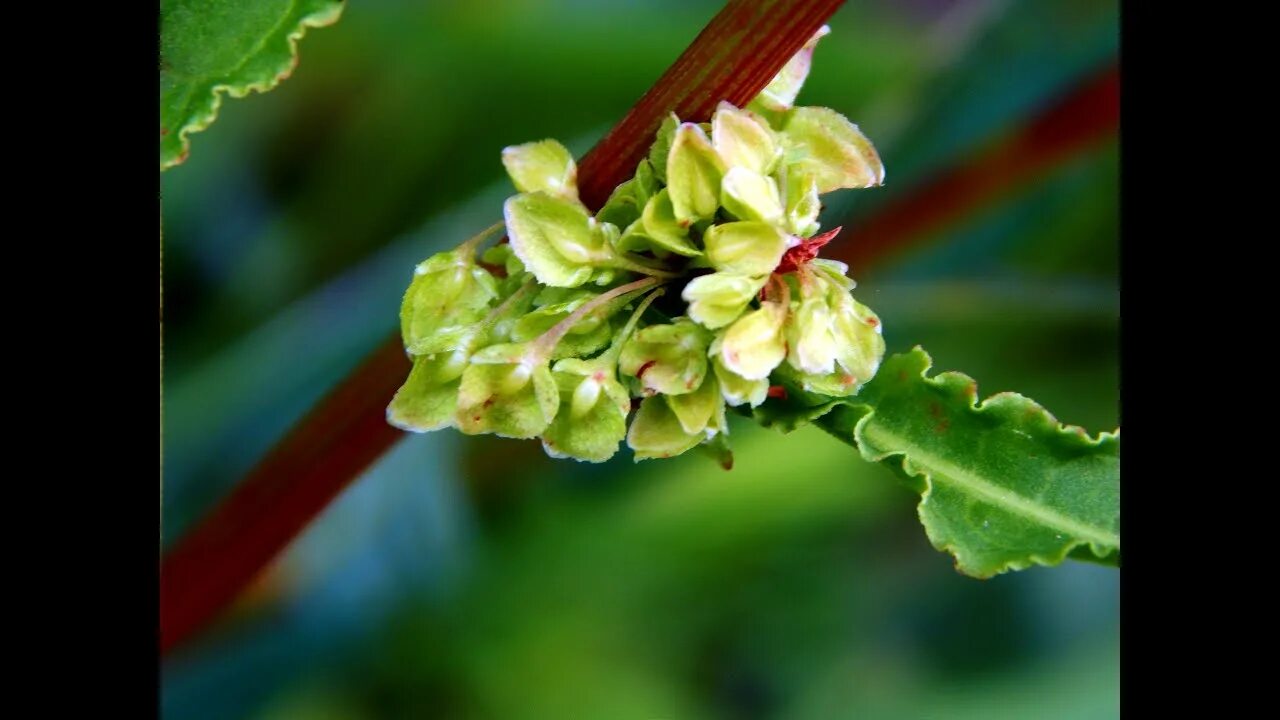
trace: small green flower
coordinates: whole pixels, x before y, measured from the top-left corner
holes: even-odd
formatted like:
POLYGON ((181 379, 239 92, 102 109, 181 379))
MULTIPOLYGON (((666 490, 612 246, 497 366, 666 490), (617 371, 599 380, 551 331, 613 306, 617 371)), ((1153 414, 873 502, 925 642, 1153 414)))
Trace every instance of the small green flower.
POLYGON ((706 259, 716 270, 751 276, 766 275, 774 271, 788 246, 790 237, 769 223, 754 221, 740 221, 716 225, 707 230, 703 238, 706 249, 706 259))
POLYGON ((786 229, 793 235, 806 238, 815 234, 819 229, 818 216, 821 210, 821 205, 816 178, 811 174, 804 174, 796 165, 788 168, 785 174, 785 213, 786 229))
POLYGON ((644 299, 623 328, 615 337, 609 349, 598 357, 587 360, 565 359, 556 363, 553 373, 560 391, 562 408, 542 436, 544 448, 551 457, 567 457, 590 462, 602 462, 613 456, 626 434, 626 419, 631 409, 630 395, 617 376, 619 354, 624 343, 651 302, 664 291, 658 289, 644 299))
POLYGON ((752 276, 729 272, 716 272, 695 278, 687 284, 681 296, 688 304, 688 316, 708 329, 715 330, 732 322, 740 316, 767 281, 769 275, 752 276))
POLYGON ((779 224, 783 218, 783 209, 777 185, 773 178, 765 176, 744 167, 733 167, 724 176, 722 182, 722 204, 725 210, 734 217, 743 220, 761 221, 773 225, 779 224))
POLYGON ((728 168, 742 168, 762 177, 771 174, 781 156, 782 150, 773 131, 764 119, 749 111, 741 110, 726 102, 721 102, 712 118, 712 142, 713 146, 728 168))
POLYGON ((615 288, 590 300, 533 341, 519 343, 505 343, 488 347, 472 355, 468 366, 462 375, 458 396, 456 420, 460 431, 469 434, 491 433, 512 438, 532 438, 542 434, 555 418, 560 405, 560 390, 549 366, 554 349, 568 332, 584 317, 622 295, 651 287, 657 281, 645 279, 615 288))
POLYGON ((576 201, 578 197, 576 164, 567 149, 557 141, 549 139, 503 148, 502 161, 517 190, 524 193, 541 192, 576 201))
POLYGON ((665 118, 656 134, 654 143, 651 147, 648 158, 652 166, 654 177, 663 184, 667 184, 667 165, 671 148, 673 143, 676 131, 680 124, 678 117, 673 112, 665 118))
POLYGON ((559 392, 549 366, 549 355, 539 350, 537 342, 529 343, 507 343, 488 347, 472 355, 470 363, 462 375, 458 393, 456 419, 458 429, 467 434, 493 433, 503 437, 532 438, 542 433, 554 418, 559 408, 559 392))
POLYGON ((652 275, 670 276, 670 273, 645 266, 616 250, 609 236, 617 237, 618 229, 607 223, 599 223, 575 201, 538 192, 514 195, 504 203, 504 216, 511 245, 518 258, 544 285, 560 287, 578 287, 590 281, 599 269, 625 269, 652 275))
POLYGON ((644 236, 654 245, 663 250, 689 257, 699 256, 703 253, 689 240, 689 226, 676 219, 668 188, 664 188, 651 197, 643 210, 641 222, 644 236))
POLYGON ((499 294, 498 283, 487 271, 475 263, 475 248, 478 243, 502 227, 498 223, 453 250, 436 254, 416 266, 414 278, 404 296, 401 307, 401 330, 403 343, 410 354, 421 354, 436 334, 449 328, 464 327, 481 319, 499 294))
POLYGON ((666 181, 676 220, 686 226, 698 221, 712 218, 720 206, 721 184, 726 168, 703 129, 696 124, 686 122, 679 125, 675 132, 667 162, 666 181))
POLYGON ((711 360, 714 371, 724 399, 729 405, 736 406, 748 404, 752 407, 758 406, 764 402, 767 397, 769 383, 767 379, 751 380, 744 378, 725 367, 718 352, 713 354, 711 360))
POLYGON ((416 357, 409 377, 393 398, 387 409, 387 422, 402 429, 415 432, 426 432, 454 425, 460 382, 473 354, 486 343, 493 341, 503 320, 523 310, 533 290, 533 282, 529 281, 509 296, 480 322, 464 326, 452 326, 431 336, 423 350, 423 354, 416 357))
POLYGON ((711 352, 717 354, 723 366, 728 370, 747 380, 763 380, 782 362, 787 353, 784 329, 788 313, 788 301, 784 298, 779 301, 762 302, 761 307, 744 315, 717 335, 711 346, 711 352))
POLYGON ((818 192, 823 194, 840 188, 863 188, 881 185, 884 180, 884 167, 874 147, 858 128, 841 114, 828 108, 814 107, 799 107, 790 111, 786 119, 783 134, 788 172, 812 176, 816 182, 818 192))
POLYGON ((415 432, 427 432, 453 426, 460 380, 474 349, 485 332, 479 327, 473 327, 465 337, 460 338, 455 348, 414 358, 413 368, 404 384, 397 392, 387 410, 387 419, 390 424, 405 430, 415 432))
POLYGON ((668 404, 666 397, 661 395, 644 398, 626 436, 628 445, 634 452, 636 462, 647 459, 675 457, 696 446, 707 438, 703 432, 686 432, 678 417, 668 404))
POLYGON ((727 427, 725 420, 725 403, 715 374, 708 371, 699 387, 693 392, 677 395, 665 395, 668 406, 676 416, 684 431, 691 434, 702 433, 709 438, 727 427))
POLYGON ((798 371, 809 374, 828 374, 833 371, 838 347, 834 332, 834 318, 825 292, 819 290, 805 296, 787 319, 788 361, 798 371))
POLYGON ((668 324, 651 325, 640 330, 623 346, 620 359, 620 368, 623 374, 637 378, 646 394, 678 395, 692 392, 702 384, 707 370, 707 349, 712 337, 708 331, 686 318, 677 318, 668 324))

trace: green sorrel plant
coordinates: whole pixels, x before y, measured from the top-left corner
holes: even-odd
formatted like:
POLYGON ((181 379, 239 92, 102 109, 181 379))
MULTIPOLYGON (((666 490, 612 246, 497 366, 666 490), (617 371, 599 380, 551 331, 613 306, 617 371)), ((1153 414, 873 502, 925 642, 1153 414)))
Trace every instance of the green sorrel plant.
POLYGON ((540 439, 549 455, 601 463, 614 455, 625 440, 637 460, 672 457, 702 445, 729 465, 727 408, 787 432, 809 421, 858 448, 862 457, 892 466, 921 494, 920 517, 934 546, 954 553, 960 571, 980 577, 1072 557, 1114 564, 1119 560, 1119 432, 1089 438, 1080 428, 1064 427, 1037 403, 1008 392, 978 403, 975 381, 954 372, 927 378, 931 360, 921 348, 885 359, 880 320, 854 297, 847 266, 818 256, 841 228, 820 232, 821 195, 840 189, 873 187, 883 183, 884 169, 871 141, 834 109, 793 106, 825 26, 745 109, 721 102, 708 123, 683 122, 674 114, 662 125, 647 156, 594 215, 579 199, 574 158, 559 142, 544 140, 506 148, 501 159, 518 192, 504 203, 504 220, 456 248, 421 262, 401 306, 402 336, 414 368, 388 408, 388 422, 412 432, 454 427, 465 433, 540 439), (507 240, 481 252, 478 246, 505 226, 507 240))

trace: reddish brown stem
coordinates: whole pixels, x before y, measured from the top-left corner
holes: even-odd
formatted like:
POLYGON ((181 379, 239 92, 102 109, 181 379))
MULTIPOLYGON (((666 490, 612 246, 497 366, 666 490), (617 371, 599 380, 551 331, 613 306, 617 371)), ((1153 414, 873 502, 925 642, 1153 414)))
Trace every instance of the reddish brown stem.
MULTIPOLYGON (((410 369, 398 333, 390 337, 293 428, 241 482, 228 498, 191 530, 162 561, 160 611, 162 654, 183 642, 213 620, 268 563, 352 481, 403 435, 385 422, 385 409, 410 369)), ((581 199, 592 209, 602 206, 612 189, 632 175, 663 119, 672 111, 684 120, 707 121, 721 99, 742 106, 752 99, 840 6, 844 0, 731 0, 629 113, 583 159, 578 167, 581 199)))
POLYGON ((791 0, 734 0, 727 5, 630 111, 580 163, 580 175, 589 181, 580 185, 581 200, 591 208, 601 207, 617 184, 631 176, 640 160, 644 158, 663 119, 672 111, 682 120, 698 122, 709 120, 717 104, 723 100, 740 107, 751 101, 827 20, 845 0, 813 0, 802 2, 791 0))

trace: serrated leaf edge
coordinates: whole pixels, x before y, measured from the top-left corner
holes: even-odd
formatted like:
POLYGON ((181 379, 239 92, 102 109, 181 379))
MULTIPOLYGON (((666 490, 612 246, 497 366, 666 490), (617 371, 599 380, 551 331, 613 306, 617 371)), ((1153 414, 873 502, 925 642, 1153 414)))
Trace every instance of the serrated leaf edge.
MULTIPOLYGON (((194 115, 189 122, 176 129, 180 151, 167 160, 161 155, 160 171, 185 163, 190 151, 190 135, 207 129, 216 119, 223 101, 224 94, 234 98, 242 98, 253 92, 267 92, 289 77, 297 67, 299 57, 297 45, 308 29, 328 26, 337 23, 347 3, 340 1, 332 6, 318 10, 301 18, 291 31, 286 34, 285 39, 289 46, 289 60, 286 67, 279 71, 274 76, 258 82, 238 83, 233 80, 215 84, 208 88, 213 97, 213 102, 207 111, 194 115)), ((267 44, 276 35, 274 31, 264 37, 255 53, 267 44)), ((254 53, 250 53, 232 73, 237 73, 254 53)))
MULTIPOLYGON (((936 536, 925 517, 926 507, 934 486, 934 476, 909 457, 907 450, 891 451, 877 454, 869 451, 863 439, 868 432, 866 427, 876 414, 875 405, 867 405, 871 408, 854 426, 853 437, 861 456, 868 461, 885 462, 900 457, 899 465, 904 473, 922 479, 925 486, 916 510, 928 538, 936 549, 949 553, 956 559, 957 569, 966 574, 980 578, 986 578, 1012 570, 1023 570, 1035 564, 1050 566, 1060 564, 1072 550, 1085 545, 1097 556, 1103 557, 1120 550, 1120 534, 1100 530, 1064 517, 1053 511, 1045 511, 1020 495, 997 488, 979 478, 971 477, 960 485, 1000 509, 1034 509, 1036 513, 1030 515, 1043 522, 1053 517, 1057 524, 1045 522, 1046 526, 1061 530, 1074 538, 1057 553, 1027 555, 1027 561, 1009 560, 986 572, 962 564, 958 547, 936 536)), ((1032 399, 1014 392, 999 392, 977 403, 977 381, 961 372, 947 371, 930 378, 927 373, 933 366, 932 357, 918 344, 910 353, 920 353, 925 361, 919 377, 926 383, 945 390, 950 383, 962 383, 970 401, 965 410, 980 415, 989 412, 992 403, 1016 402, 1037 413, 1040 418, 1054 425, 1059 436, 1099 448, 1107 444, 1118 446, 1120 430, 1104 431, 1092 439, 1082 427, 1060 423, 1048 410, 1032 399)), ((944 467, 949 475, 967 476, 971 474, 947 461, 931 457, 931 467, 944 467)))

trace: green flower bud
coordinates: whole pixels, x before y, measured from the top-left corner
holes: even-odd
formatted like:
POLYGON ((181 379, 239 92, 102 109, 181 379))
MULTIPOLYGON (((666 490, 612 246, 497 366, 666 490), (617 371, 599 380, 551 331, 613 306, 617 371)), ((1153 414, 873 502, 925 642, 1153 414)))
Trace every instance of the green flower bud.
POLYGON ((453 426, 460 379, 479 340, 483 338, 485 331, 478 325, 473 325, 457 338, 453 348, 415 358, 413 368, 404 384, 397 392, 387 409, 387 422, 404 430, 415 432, 427 432, 453 426))
POLYGON ((767 379, 753 380, 746 379, 729 370, 724 366, 718 353, 713 353, 711 360, 712 366, 725 401, 730 405, 738 406, 748 402, 752 408, 758 406, 764 402, 767 397, 769 383, 767 379))
POLYGON ((682 293, 682 297, 688 304, 688 317, 712 330, 728 325, 740 316, 768 279, 768 275, 752 276, 726 272, 718 272, 697 277, 688 283, 682 293))
POLYGON ((717 354, 725 368, 748 380, 763 380, 786 357, 786 343, 783 331, 788 312, 786 302, 764 302, 760 308, 744 315, 715 337, 710 351, 717 354))
POLYGON ((810 71, 814 49, 819 40, 830 32, 830 27, 824 24, 797 54, 791 58, 783 68, 757 97, 754 102, 774 111, 784 111, 791 108, 810 71))
POLYGON ((542 433, 555 417, 559 407, 559 390, 548 365, 549 359, 534 349, 532 342, 490 346, 474 354, 461 379, 457 398, 456 422, 459 429, 466 434, 493 433, 503 437, 532 438, 542 433))
POLYGON ((626 436, 628 445, 633 450, 636 461, 657 458, 667 458, 677 456, 694 447, 704 440, 706 436, 701 432, 690 433, 685 431, 677 416, 669 407, 665 396, 652 396, 643 400, 626 436))
POLYGON ((729 169, 742 168, 761 176, 766 176, 770 174, 781 155, 781 149, 766 121, 750 111, 741 110, 722 100, 712 119, 712 145, 729 169))
POLYGON ((868 308, 855 300, 846 292, 834 292, 832 306, 834 321, 833 327, 838 349, 837 361, 859 386, 870 380, 877 372, 885 351, 881 322, 876 314, 868 308))
POLYGON ((697 124, 683 123, 676 129, 667 163, 666 182, 676 219, 687 226, 699 220, 712 218, 720 206, 721 184, 725 169, 724 163, 716 152, 706 134, 697 124))
POLYGON ((713 436, 724 426, 724 400, 714 373, 706 373, 705 379, 696 391, 684 394, 665 396, 669 407, 675 415, 686 433, 702 433, 708 437, 713 436))
POLYGON ((603 462, 613 455, 626 434, 626 420, 631 408, 631 397, 617 377, 617 362, 621 348, 649 304, 664 291, 659 289, 647 297, 634 312, 609 349, 599 357, 588 360, 568 359, 556 363, 553 373, 561 393, 562 408, 542 437, 545 451, 552 457, 568 457, 591 462, 603 462))
POLYGON ((822 207, 820 202, 816 179, 811 175, 801 174, 797 168, 793 166, 786 172, 786 210, 785 217, 787 230, 794 235, 807 238, 815 234, 819 228, 818 217, 822 207))
MULTIPOLYGON (((520 258, 516 258, 516 252, 511 249, 511 243, 505 242, 500 245, 495 245, 481 254, 479 259, 484 260, 486 264, 500 266, 507 274, 507 279, 520 279, 520 275, 525 275, 525 264, 520 262, 520 258)), ((516 288, 525 283, 521 278, 521 282, 516 284, 516 288)))
POLYGON ((657 132, 648 156, 654 175, 659 182, 667 183, 667 165, 670 152, 677 128, 680 124, 679 119, 672 113, 665 118, 657 132))
POLYGON ((821 258, 815 258, 809 262, 809 266, 821 280, 825 281, 829 287, 838 289, 846 293, 856 287, 856 282, 847 276, 848 265, 843 262, 821 258))
POLYGON ((668 188, 664 188, 652 197, 643 210, 642 221, 645 236, 655 245, 664 250, 688 257, 698 256, 703 254, 688 238, 688 223, 681 222, 676 219, 668 188))
POLYGON ((577 173, 576 164, 567 149, 557 141, 549 139, 503 148, 502 161, 517 190, 523 193, 545 192, 551 195, 576 201, 579 197, 576 182, 577 173))
POLYGON ((649 201, 662 188, 652 163, 647 159, 642 159, 638 165, 634 178, 636 199, 639 207, 644 207, 649 201))
POLYGON ((709 332, 686 318, 678 318, 669 324, 652 325, 638 331, 623 347, 620 359, 621 373, 637 378, 647 394, 660 393, 670 395, 690 393, 701 385, 707 369, 707 348, 712 336, 709 332))
POLYGON ((786 332, 788 345, 787 359, 790 365, 803 373, 814 374, 828 374, 833 372, 838 347, 833 328, 834 318, 824 293, 816 292, 804 298, 797 309, 788 316, 786 332))
POLYGON ((874 147, 858 128, 841 114, 828 108, 814 107, 800 107, 792 110, 787 117, 782 137, 786 151, 787 171, 803 175, 812 175, 816 182, 818 192, 822 194, 841 188, 865 188, 882 184, 884 179, 884 167, 874 147))
MULTIPOLYGON (((595 312, 585 315, 567 330, 552 352, 552 359, 589 355, 607 346, 613 334, 613 329, 607 320, 607 311, 615 309, 603 306, 595 312)), ((549 303, 524 315, 515 322, 510 335, 514 342, 528 342, 546 333, 580 307, 599 295, 593 292, 575 290, 573 296, 565 301, 549 303)))
POLYGON ((626 419, 631 407, 630 395, 617 379, 614 367, 602 368, 599 363, 567 358, 557 363, 553 372, 558 386, 563 407, 542 436, 544 449, 552 457, 568 457, 591 462, 603 462, 616 453, 619 444, 626 434, 626 419))
POLYGON ((436 254, 416 266, 414 278, 403 297, 400 314, 402 338, 407 351, 414 355, 425 353, 424 348, 436 342, 434 336, 450 328, 462 328, 482 318, 499 292, 497 280, 475 262, 475 246, 502 226, 498 223, 465 242, 454 250, 436 254))
POLYGON ((510 243, 516 255, 542 284, 560 287, 578 287, 594 277, 598 268, 626 269, 651 275, 670 276, 667 272, 641 265, 633 259, 619 254, 611 240, 617 240, 617 228, 609 223, 599 223, 575 202, 542 193, 514 195, 504 203, 504 215, 510 243))
POLYGON ((504 212, 510 243, 516 255, 542 284, 561 287, 576 287, 588 281, 595 267, 606 265, 613 257, 613 250, 606 245, 606 238, 599 225, 576 203, 543 193, 514 195, 505 202, 504 212))
POLYGON ((741 221, 712 226, 703 237, 708 262, 717 270, 752 276, 767 275, 774 271, 788 246, 789 237, 779 229, 765 222, 751 221, 741 221))
POLYGON ((621 228, 625 228, 638 220, 643 206, 638 200, 635 178, 624 182, 615 188, 604 205, 595 216, 596 220, 600 222, 607 222, 621 228))
POLYGON ((783 210, 777 186, 773 179, 742 167, 733 167, 725 174, 722 181, 722 204, 725 210, 735 217, 744 220, 762 221, 771 225, 780 223, 783 217, 783 210))

